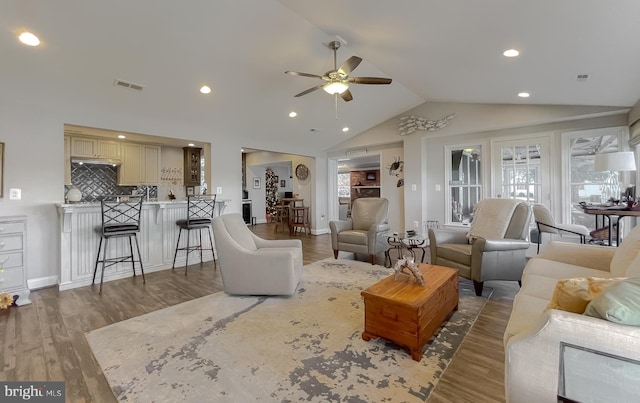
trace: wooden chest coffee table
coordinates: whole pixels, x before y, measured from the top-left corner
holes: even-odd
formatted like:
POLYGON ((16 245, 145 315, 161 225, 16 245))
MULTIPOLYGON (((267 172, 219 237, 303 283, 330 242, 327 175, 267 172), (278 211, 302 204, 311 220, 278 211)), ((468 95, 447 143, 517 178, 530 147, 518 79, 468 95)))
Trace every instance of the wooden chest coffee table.
POLYGON ((365 325, 362 337, 366 342, 372 338, 382 337, 409 348, 412 358, 417 361, 421 360, 423 347, 448 316, 458 308, 458 276, 456 270, 445 267, 427 264, 420 264, 420 268, 425 281, 425 286, 418 285, 414 278, 408 275, 399 275, 396 280, 393 275, 380 281, 360 293, 364 297, 365 311, 365 325))

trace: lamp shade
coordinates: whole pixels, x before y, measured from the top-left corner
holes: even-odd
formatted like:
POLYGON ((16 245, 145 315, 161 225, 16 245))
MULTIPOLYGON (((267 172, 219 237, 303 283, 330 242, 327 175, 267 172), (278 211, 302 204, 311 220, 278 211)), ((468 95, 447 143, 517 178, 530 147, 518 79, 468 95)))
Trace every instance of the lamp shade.
POLYGON ((333 95, 334 94, 341 94, 346 91, 349 87, 347 83, 342 81, 333 81, 324 85, 323 88, 326 92, 333 95))
POLYGON ((596 154, 594 158, 594 171, 635 171, 636 167, 634 153, 630 151, 625 152, 617 152, 602 154, 596 154))
POLYGON ((66 195, 68 201, 71 202, 80 202, 82 198, 82 194, 80 190, 76 187, 75 186, 68 190, 68 191, 66 195))

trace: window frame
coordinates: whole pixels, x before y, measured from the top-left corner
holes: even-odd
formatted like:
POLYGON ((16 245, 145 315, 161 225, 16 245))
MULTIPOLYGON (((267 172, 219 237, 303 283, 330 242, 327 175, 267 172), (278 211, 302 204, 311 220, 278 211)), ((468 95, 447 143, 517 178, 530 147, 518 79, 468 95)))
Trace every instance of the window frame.
MULTIPOLYGON (((448 226, 463 227, 469 226, 469 223, 459 222, 453 221, 452 194, 452 189, 461 187, 466 188, 478 188, 478 201, 486 198, 488 173, 486 168, 488 155, 487 151, 489 147, 485 141, 472 142, 444 145, 445 179, 445 217, 444 224, 448 226), (452 184, 452 152, 471 148, 480 150, 480 172, 477 176, 479 183, 475 184, 452 184)), ((474 207, 470 206, 471 210, 474 207)))

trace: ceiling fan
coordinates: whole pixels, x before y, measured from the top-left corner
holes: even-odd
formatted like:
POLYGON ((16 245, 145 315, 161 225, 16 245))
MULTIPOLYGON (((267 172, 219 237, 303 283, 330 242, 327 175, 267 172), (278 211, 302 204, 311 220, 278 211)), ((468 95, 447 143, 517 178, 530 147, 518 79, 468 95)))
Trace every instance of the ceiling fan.
POLYGON ((314 78, 318 78, 326 82, 308 89, 294 96, 299 97, 307 94, 322 88, 328 93, 334 95, 339 96, 346 102, 351 101, 353 97, 349 89, 349 84, 390 84, 393 80, 389 78, 373 77, 349 77, 349 75, 362 61, 361 57, 352 56, 338 68, 337 65, 337 51, 341 45, 341 41, 330 41, 327 46, 334 52, 334 69, 327 72, 321 75, 291 71, 285 71, 285 74, 314 78))

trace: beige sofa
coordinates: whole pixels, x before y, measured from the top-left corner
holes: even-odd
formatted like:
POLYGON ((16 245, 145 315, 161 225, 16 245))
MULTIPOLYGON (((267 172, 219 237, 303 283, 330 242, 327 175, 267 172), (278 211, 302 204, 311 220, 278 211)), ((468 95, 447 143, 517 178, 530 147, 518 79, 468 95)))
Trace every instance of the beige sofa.
MULTIPOLYGON (((640 360, 640 327, 624 325, 593 317, 547 308, 558 280, 567 278, 588 277, 608 278, 613 277, 640 277, 640 226, 636 226, 626 237, 619 248, 556 242, 552 243, 541 253, 528 261, 523 273, 522 286, 515 298, 511 315, 504 335, 505 357, 505 393, 508 402, 557 402, 560 349, 560 341, 619 356, 640 360)), ((614 395, 611 401, 617 401, 614 395)))

